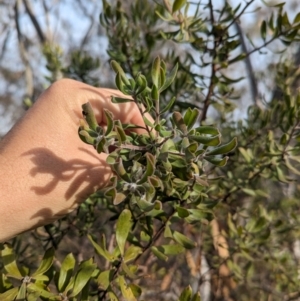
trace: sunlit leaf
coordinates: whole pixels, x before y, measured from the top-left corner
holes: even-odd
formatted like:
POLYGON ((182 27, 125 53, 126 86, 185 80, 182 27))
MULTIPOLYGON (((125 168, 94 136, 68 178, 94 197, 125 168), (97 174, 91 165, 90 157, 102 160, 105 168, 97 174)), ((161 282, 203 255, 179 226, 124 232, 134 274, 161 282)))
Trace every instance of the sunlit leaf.
POLYGON ((141 296, 142 292, 142 291, 141 287, 133 283, 130 283, 129 286, 132 291, 133 295, 137 298, 141 296))
POLYGON ((190 301, 191 295, 192 297, 192 290, 191 286, 189 286, 185 288, 182 292, 179 298, 179 301, 190 301))
POLYGON ((14 287, 16 288, 13 288, 1 294, 0 295, 0 300, 3 301, 10 301, 15 300, 16 295, 17 296, 19 288, 18 287, 14 287))
POLYGON ((37 270, 32 274, 33 279, 34 277, 45 273, 52 265, 54 258, 54 248, 49 248, 45 253, 41 263, 37 270))
POLYGON ((175 0, 172 7, 172 13, 176 12, 177 11, 181 8, 186 4, 186 0, 175 0))
POLYGON ((4 268, 9 275, 19 279, 22 279, 23 277, 18 267, 16 262, 15 257, 13 250, 11 246, 7 244, 4 244, 4 248, 1 252, 1 258, 3 262, 4 268))
POLYGON ((65 258, 61 265, 61 267, 59 273, 58 284, 58 288, 60 292, 64 291, 71 278, 75 264, 75 259, 72 253, 69 253, 65 258))
POLYGON ((173 238, 181 245, 187 249, 191 249, 197 246, 196 242, 187 237, 181 233, 177 231, 174 231, 173 234, 173 238))
POLYGON ((79 267, 79 270, 76 275, 75 278, 73 289, 71 296, 77 296, 82 290, 86 284, 90 279, 93 273, 96 268, 96 264, 95 263, 94 264, 92 259, 88 260, 87 260, 81 263, 79 267))
POLYGON ((97 283, 98 283, 100 289, 107 290, 110 285, 112 280, 113 280, 114 271, 112 270, 107 270, 100 273, 97 279, 97 283))
POLYGON ((120 252, 122 256, 124 255, 125 245, 126 241, 132 225, 131 218, 131 214, 130 210, 126 209, 124 209, 120 215, 117 222, 116 229, 116 239, 120 252))
POLYGON ((126 283, 124 276, 119 275, 118 277, 119 283, 121 290, 123 296, 126 301, 136 301, 136 299, 131 289, 126 283))

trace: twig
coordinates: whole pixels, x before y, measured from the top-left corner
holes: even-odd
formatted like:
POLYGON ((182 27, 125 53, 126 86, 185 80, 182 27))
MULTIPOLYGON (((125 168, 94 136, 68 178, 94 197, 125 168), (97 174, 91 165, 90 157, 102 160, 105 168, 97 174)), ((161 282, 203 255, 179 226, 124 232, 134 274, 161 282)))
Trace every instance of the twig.
MULTIPOLYGON (((248 55, 245 59, 245 63, 247 72, 248 74, 250 85, 250 90, 252 98, 253 103, 256 105, 258 105, 257 100, 258 102, 258 95, 257 82, 254 73, 250 57, 248 55)), ((239 35, 242 49, 243 52, 246 53, 248 52, 246 44, 244 38, 242 30, 237 20, 234 24, 239 35)))
MULTIPOLYGON (((212 52, 211 74, 210 78, 210 82, 206 96, 203 103, 203 106, 200 119, 200 123, 201 123, 206 119, 207 113, 210 103, 210 99, 213 93, 214 87, 214 79, 216 72, 216 66, 214 62, 217 53, 216 51, 218 44, 219 37, 218 40, 214 37, 214 46, 212 52)), ((213 12, 213 7, 212 0, 209 0, 210 15, 212 27, 212 32, 214 32, 214 24, 215 22, 213 12)))
POLYGON ((33 73, 30 65, 27 51, 23 41, 25 39, 24 38, 21 32, 19 21, 19 11, 20 1, 22 0, 17 0, 14 7, 15 15, 15 21, 18 39, 21 58, 25 66, 25 71, 26 91, 26 97, 32 98, 34 89, 33 84, 33 73))
POLYGON ((31 3, 27 0, 23 0, 23 1, 26 11, 28 14, 34 26, 39 38, 41 43, 43 44, 48 41, 47 40, 36 17, 33 12, 31 5, 31 3))

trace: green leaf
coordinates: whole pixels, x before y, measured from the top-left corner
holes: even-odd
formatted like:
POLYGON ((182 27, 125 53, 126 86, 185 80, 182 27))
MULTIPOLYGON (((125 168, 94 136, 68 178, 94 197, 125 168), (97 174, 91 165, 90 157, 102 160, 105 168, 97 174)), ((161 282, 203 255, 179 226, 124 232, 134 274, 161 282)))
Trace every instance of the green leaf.
POLYGON ((124 103, 131 102, 134 100, 130 98, 125 98, 112 96, 111 101, 112 99, 112 103, 117 103, 115 104, 124 103))
POLYGON ((18 279, 22 279, 23 277, 18 267, 16 262, 15 257, 13 250, 11 246, 7 244, 4 244, 4 248, 1 252, 1 259, 2 259, 5 271, 11 276, 18 279))
POLYGON ((124 262, 127 263, 131 261, 136 259, 138 256, 138 255, 142 254, 142 249, 139 247, 134 245, 130 245, 126 250, 124 256, 124 262))
MULTIPOLYGON (((165 90, 171 85, 175 78, 178 70, 178 63, 176 63, 176 64, 171 71, 167 77, 161 88, 160 87, 159 92, 161 92, 165 90)), ((175 96, 174 98, 176 99, 175 96)))
POLYGON ((130 83, 126 76, 124 71, 120 65, 114 60, 111 61, 111 66, 115 72, 115 73, 119 73, 121 77, 123 82, 127 85, 130 85, 130 83))
POLYGON ((188 129, 188 130, 192 129, 192 128, 197 120, 197 119, 199 115, 199 110, 195 108, 194 109, 188 108, 183 118, 186 125, 188 129))
POLYGON ((161 111, 160 109, 160 115, 164 114, 164 113, 169 111, 175 102, 176 98, 175 96, 171 98, 171 99, 167 104, 161 111))
POLYGON ((142 93, 147 87, 147 80, 145 76, 141 74, 138 74, 137 79, 136 77, 136 82, 138 86, 136 90, 135 91, 135 95, 138 95, 142 93))
POLYGON ((226 157, 220 158, 214 157, 204 156, 204 159, 216 166, 222 167, 226 165, 229 157, 225 156, 226 157))
POLYGON ((195 131, 200 134, 208 134, 213 136, 220 135, 220 133, 218 129, 212 126, 202 126, 195 128, 195 131))
POLYGON ((61 265, 61 267, 59 273, 58 284, 58 288, 60 292, 63 292, 70 280, 75 266, 75 259, 72 253, 69 253, 65 258, 61 265))
POLYGON ((181 245, 187 249, 192 249, 197 246, 196 242, 192 240, 184 235, 177 231, 174 231, 173 234, 173 238, 181 245))
POLYGON ((117 137, 120 143, 121 144, 126 142, 126 135, 124 131, 121 127, 116 125, 115 127, 117 135, 117 137))
POLYGON ((174 13, 180 9, 186 4, 186 0, 175 0, 172 7, 172 13, 174 13))
POLYGON ((266 40, 267 24, 265 20, 264 20, 261 25, 260 30, 261 36, 264 41, 266 40))
POLYGON ((191 301, 201 301, 200 293, 199 292, 197 293, 192 297, 191 301))
POLYGON ((179 217, 184 218, 188 216, 189 216, 189 211, 185 208, 181 207, 177 206, 179 207, 176 207, 176 210, 179 216, 179 217))
POLYGON ((153 85, 155 85, 158 90, 160 87, 160 58, 158 57, 156 57, 154 61, 153 60, 152 68, 151 72, 153 85))
POLYGON ((188 138, 199 143, 209 146, 218 146, 220 143, 220 136, 218 135, 214 136, 210 136, 194 135, 188 135, 188 138))
POLYGON ((120 252, 123 257, 124 254, 125 244, 132 225, 131 219, 132 215, 131 216, 131 211, 127 209, 124 209, 120 215, 117 222, 116 227, 116 238, 117 244, 119 248, 120 252))
POLYGON ((131 182, 131 181, 128 174, 127 174, 125 169, 123 165, 122 159, 120 158, 118 162, 117 162, 113 165, 114 169, 119 177, 129 183, 131 182))
POLYGON ((239 151, 242 155, 248 164, 249 163, 252 161, 253 157, 251 156, 251 152, 250 152, 247 150, 241 147, 237 148, 239 149, 239 151))
POLYGON ((121 292, 123 296, 126 301, 137 301, 130 287, 128 286, 127 285, 124 276, 120 275, 118 277, 119 283, 121 290, 121 292))
POLYGON ((90 103, 89 102, 82 105, 83 114, 87 123, 92 130, 96 131, 98 125, 94 112, 90 103))
POLYGON ((142 292, 141 286, 140 288, 138 285, 137 285, 133 283, 130 283, 129 286, 132 291, 133 295, 137 298, 141 296, 142 292))
POLYGON ((132 279, 136 279, 137 277, 137 275, 129 268, 132 267, 136 267, 132 265, 130 267, 123 261, 121 265, 123 271, 126 273, 127 277, 128 277, 132 279))
POLYGON ((155 203, 154 203, 147 201, 143 198, 137 198, 136 203, 137 201, 137 204, 142 211, 147 212, 151 211, 155 207, 155 203))
POLYGON ((179 298, 179 301, 190 301, 190 299, 192 296, 192 289, 190 285, 184 289, 181 294, 179 298))
POLYGON ((72 294, 71 293, 70 297, 74 297, 78 295, 82 290, 86 284, 90 279, 93 273, 96 268, 96 264, 94 262, 93 264, 93 259, 89 259, 91 260, 87 260, 81 263, 79 267, 79 270, 76 275, 75 278, 72 294))
POLYGON ((110 284, 113 279, 114 271, 112 270, 107 270, 100 273, 97 279, 97 281, 99 288, 103 290, 107 290, 110 285, 110 284))
POLYGON ((290 182, 288 178, 287 178, 282 170, 282 169, 277 166, 276 165, 276 170, 277 176, 279 181, 284 183, 288 183, 290 182))
POLYGON ((213 218, 214 217, 211 211, 206 209, 207 210, 201 209, 188 209, 189 213, 190 211, 190 216, 188 218, 192 217, 195 221, 196 220, 200 221, 205 219, 211 221, 213 218))
POLYGON ((110 301, 119 301, 119 300, 115 294, 114 292, 110 291, 109 290, 108 295, 110 299, 110 301))
POLYGON ((21 286, 19 288, 18 295, 17 293, 16 301, 20 301, 23 300, 21 301, 25 300, 26 294, 27 286, 25 282, 23 282, 21 286))
POLYGON ((176 244, 172 244, 168 245, 162 245, 156 248, 159 250, 159 251, 166 255, 177 255, 182 253, 186 250, 185 249, 182 245, 176 244))
POLYGON ((35 278, 36 276, 44 274, 47 270, 48 271, 51 266, 52 266, 54 258, 54 248, 49 248, 45 253, 41 263, 38 269, 32 274, 32 278, 35 278))
POLYGON ((56 294, 54 294, 48 291, 42 287, 41 287, 35 283, 32 283, 32 282, 27 285, 27 289, 28 291, 37 293, 40 296, 44 298, 46 298, 46 300, 61 300, 61 297, 56 294))
POLYGON ((182 117, 181 113, 177 112, 174 112, 172 116, 172 119, 177 128, 184 134, 187 134, 188 130, 187 132, 187 127, 182 117))
POLYGON ((115 257, 111 254, 105 249, 105 246, 101 246, 94 241, 90 235, 88 235, 88 238, 92 244, 96 251, 98 255, 102 256, 105 259, 111 262, 115 260, 115 257))
MULTIPOLYGON (((151 92, 151 96, 154 101, 158 101, 159 97, 159 93, 158 89, 156 85, 153 85, 152 88, 151 92)), ((148 107, 148 111, 150 110, 151 106, 150 102, 147 106, 148 107)))
POLYGON ((10 301, 15 300, 16 295, 17 296, 19 288, 18 287, 14 287, 16 288, 13 288, 1 294, 0 295, 0 300, 3 301, 10 301))
POLYGON ((156 257, 164 261, 167 261, 168 260, 168 256, 165 255, 165 254, 158 250, 158 248, 154 246, 153 247, 152 245, 151 250, 156 257))
POLYGON ((106 128, 105 136, 109 134, 113 130, 114 124, 113 120, 113 116, 111 112, 105 109, 104 108, 104 113, 106 118, 107 130, 106 128))
POLYGON ((214 149, 206 153, 207 157, 209 155, 214 155, 225 154, 232 151, 236 148, 237 144, 237 139, 235 136, 229 143, 222 145, 221 146, 214 149))
POLYGON ((145 172, 144 173, 141 177, 141 178, 137 183, 137 184, 141 184, 146 182, 148 177, 153 175, 155 170, 155 157, 150 153, 146 153, 145 155, 147 163, 145 172))

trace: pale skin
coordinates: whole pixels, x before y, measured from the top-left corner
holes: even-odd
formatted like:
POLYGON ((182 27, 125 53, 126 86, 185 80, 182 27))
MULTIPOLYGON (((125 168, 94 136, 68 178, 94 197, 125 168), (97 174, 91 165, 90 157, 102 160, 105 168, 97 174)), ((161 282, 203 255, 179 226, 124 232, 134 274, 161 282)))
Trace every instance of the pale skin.
POLYGON ((115 119, 119 119, 124 123, 131 123, 143 126, 143 121, 138 109, 134 103, 111 104, 111 95, 122 96, 121 92, 111 89, 97 88, 72 80, 64 79, 55 83, 42 94, 34 105, 3 139, 0 144, 0 242, 3 242, 25 231, 51 222, 72 211, 93 192, 106 186, 112 175, 111 169, 105 162, 107 154, 98 154, 91 145, 84 144, 79 138, 77 133, 82 113, 81 105, 89 101, 95 111, 98 123, 105 126, 105 118, 102 109, 109 109, 113 114, 115 119))

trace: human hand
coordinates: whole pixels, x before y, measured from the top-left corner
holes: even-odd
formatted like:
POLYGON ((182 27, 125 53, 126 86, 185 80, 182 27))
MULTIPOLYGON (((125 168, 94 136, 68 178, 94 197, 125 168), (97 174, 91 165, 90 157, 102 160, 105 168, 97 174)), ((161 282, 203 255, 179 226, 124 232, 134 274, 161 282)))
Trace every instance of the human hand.
POLYGON ((0 143, 1 182, 0 197, 0 241, 7 239, 19 233, 43 224, 47 224, 73 210, 92 193, 98 189, 106 186, 112 175, 111 169, 106 163, 106 154, 102 153, 98 155, 91 146, 83 143, 77 135, 79 121, 82 117, 81 107, 85 102, 90 102, 96 115, 99 125, 105 126, 104 108, 111 111, 115 119, 119 119, 124 123, 132 123, 138 125, 143 125, 143 119, 134 103, 115 104, 111 103, 111 95, 123 96, 121 92, 110 89, 97 88, 72 80, 64 79, 55 83, 41 95, 36 103, 14 127, 0 143))

